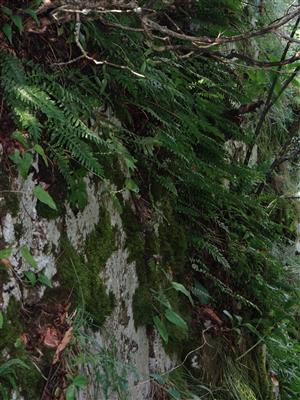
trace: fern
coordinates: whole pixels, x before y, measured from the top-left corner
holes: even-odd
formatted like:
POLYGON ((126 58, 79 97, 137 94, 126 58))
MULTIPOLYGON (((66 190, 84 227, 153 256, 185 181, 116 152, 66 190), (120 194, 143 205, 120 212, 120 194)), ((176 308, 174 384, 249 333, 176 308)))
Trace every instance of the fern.
MULTIPOLYGON (((113 151, 108 143, 98 135, 91 131, 78 115, 70 110, 69 103, 73 101, 74 95, 70 94, 67 90, 57 84, 50 83, 49 88, 45 81, 43 86, 36 86, 39 69, 35 69, 35 74, 27 76, 20 61, 12 56, 1 53, 2 84, 5 98, 10 106, 20 128, 26 130, 30 133, 33 142, 38 142, 41 138, 42 131, 45 130, 49 136, 48 143, 53 147, 60 147, 66 150, 65 155, 81 164, 88 170, 101 177, 103 176, 103 169, 99 161, 95 156, 91 146, 93 144, 100 146, 105 146, 113 151), (43 115, 43 121, 38 115, 43 115)), ((64 162, 64 169, 68 163, 64 162)), ((66 178, 67 173, 63 174, 66 178)))

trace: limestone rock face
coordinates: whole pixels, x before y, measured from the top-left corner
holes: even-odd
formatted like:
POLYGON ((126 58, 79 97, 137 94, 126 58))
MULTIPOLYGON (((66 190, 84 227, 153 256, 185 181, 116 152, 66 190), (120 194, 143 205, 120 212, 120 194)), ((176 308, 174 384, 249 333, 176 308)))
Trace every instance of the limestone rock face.
MULTIPOLYGON (((96 332, 90 333, 99 347, 109 347, 113 338, 115 344, 117 361, 126 366, 130 366, 127 374, 129 398, 141 400, 151 398, 150 373, 158 371, 163 372, 173 367, 174 363, 164 351, 160 338, 154 331, 149 336, 144 326, 136 327, 134 322, 133 307, 133 296, 139 284, 135 263, 128 261, 129 253, 126 247, 126 234, 123 228, 121 217, 115 209, 111 201, 104 195, 101 185, 94 183, 90 177, 86 178, 88 203, 84 210, 75 213, 68 204, 64 205, 62 214, 54 219, 47 219, 38 215, 37 200, 33 193, 33 189, 37 182, 33 173, 26 180, 18 179, 11 183, 12 190, 17 191, 18 211, 13 214, 8 208, 1 218, 2 223, 0 233, 2 247, 8 247, 13 249, 9 260, 11 267, 8 271, 8 277, 2 284, 1 288, 0 305, 4 314, 13 298, 22 304, 34 304, 47 301, 44 297, 47 292, 45 285, 23 285, 24 271, 32 271, 32 266, 22 256, 20 249, 26 247, 37 262, 35 274, 42 273, 51 281, 54 287, 64 290, 63 285, 60 281, 60 268, 66 267, 60 263, 65 250, 61 238, 65 237, 79 257, 84 260, 89 260, 85 243, 96 228, 102 229, 101 224, 108 223, 101 220, 100 208, 106 210, 114 236, 113 250, 107 259, 103 268, 99 269, 99 275, 105 286, 106 293, 114 298, 114 306, 110 315, 106 317, 103 327, 96 332)), ((100 252, 103 245, 107 246, 101 238, 93 242, 94 249, 100 252)), ((94 389, 90 387, 78 393, 78 399, 86 399, 87 392, 92 393, 94 389)), ((118 395, 112 389, 109 393, 109 399, 119 399, 118 395)), ((93 291, 94 301, 97 304, 97 292, 93 291)), ((42 187, 44 182, 38 182, 42 187)), ((85 264, 89 267, 89 261, 85 264)))

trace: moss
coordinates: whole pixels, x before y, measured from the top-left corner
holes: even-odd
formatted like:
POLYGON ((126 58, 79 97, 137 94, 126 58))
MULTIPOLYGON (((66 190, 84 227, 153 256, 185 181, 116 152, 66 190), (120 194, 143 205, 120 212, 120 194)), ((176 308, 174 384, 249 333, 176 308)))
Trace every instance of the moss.
POLYGON ((56 211, 45 204, 39 201, 37 201, 36 209, 38 216, 46 219, 49 220, 58 218, 62 213, 62 207, 56 202, 57 207, 56 211))
POLYGON ((274 397, 272 384, 266 365, 266 346, 263 344, 258 346, 253 350, 251 355, 252 357, 252 378, 256 384, 253 387, 259 400, 274 400, 274 397))
POLYGON ((17 240, 19 240, 23 234, 24 232, 24 228, 22 224, 23 223, 15 223, 14 226, 15 236, 17 240))
MULTIPOLYGON (((148 227, 142 226, 138 218, 132 210, 129 203, 126 203, 122 215, 122 220, 126 235, 126 246, 129 252, 129 261, 136 263, 136 270, 139 281, 139 286, 136 291, 133 298, 133 310, 135 326, 143 325, 148 326, 153 326, 154 306, 156 301, 151 291, 168 288, 169 284, 164 271, 171 268, 174 275, 179 275, 183 270, 185 262, 185 257, 187 245, 183 229, 175 220, 172 214, 170 207, 165 206, 166 218, 169 222, 159 227, 159 237, 148 227)), ((167 321, 168 329, 170 336, 170 342, 166 347, 169 352, 178 352, 180 345, 186 338, 186 333, 167 321)), ((178 295, 175 291, 168 291, 168 298, 172 307, 180 313, 180 307, 178 295)), ((156 308, 162 305, 156 304, 156 308)))
MULTIPOLYGON (((267 369, 266 362, 266 348, 264 344, 255 347, 248 355, 244 357, 243 362, 247 370, 248 375, 248 379, 251 384, 251 387, 255 393, 257 400, 275 400, 274 396, 272 383, 267 369)), ((253 342, 248 338, 246 344, 248 348, 253 347, 253 342)))
MULTIPOLYGON (((22 361, 29 367, 28 369, 16 367, 12 367, 12 372, 15 373, 17 385, 21 388, 21 394, 27 399, 34 399, 40 397, 44 383, 42 376, 32 364, 30 360, 27 352, 23 346, 16 346, 17 341, 24 330, 24 327, 21 322, 21 313, 20 315, 21 305, 13 296, 10 300, 8 307, 4 316, 4 321, 2 329, 0 331, 0 350, 2 357, 2 360, 0 356, 0 364, 8 360, 5 354, 9 354, 10 358, 14 358, 22 361)), ((7 387, 10 387, 10 382, 0 377, 0 382, 7 387)))
POLYGON ((2 290, 3 285, 9 282, 10 278, 6 267, 2 264, 0 262, 0 290, 2 290))
POLYGON ((166 200, 164 203, 163 210, 165 221, 159 227, 159 232, 160 254, 163 258, 163 263, 170 267, 174 275, 178 276, 182 276, 184 272, 184 267, 186 262, 187 242, 185 231, 182 225, 178 222, 174 216, 171 208, 169 203, 166 200))
POLYGON ((143 231, 143 227, 135 214, 132 210, 129 203, 126 203, 123 209, 122 217, 122 221, 126 234, 126 246, 129 252, 128 262, 135 262, 136 271, 139 281, 139 286, 136 291, 133 298, 133 312, 135 324, 136 326, 143 325, 152 325, 153 307, 153 300, 151 290, 157 288, 159 284, 159 280, 158 275, 162 275, 156 269, 152 258, 154 254, 157 254, 157 244, 153 234, 148 231, 146 235, 143 231))
POLYGON ((153 324, 153 304, 152 306, 153 301, 152 296, 150 291, 151 287, 150 286, 140 285, 136 290, 133 299, 133 311, 135 323, 137 325, 143 325, 145 326, 153 324))
POLYGON ((131 208, 130 204, 127 202, 123 208, 122 217, 122 223, 126 233, 126 246, 129 252, 128 262, 136 262, 136 268, 139 279, 141 282, 143 279, 143 273, 145 270, 145 236, 141 226, 141 224, 137 217, 131 208))
POLYGON ((101 163, 103 167, 105 175, 106 178, 115 185, 116 185, 117 190, 121 190, 125 185, 125 177, 121 167, 120 161, 116 155, 111 155, 108 157, 101 158, 101 163))
POLYGON ((22 333, 23 327, 20 320, 20 304, 13 296, 9 302, 4 318, 3 328, 0 331, 0 349, 1 353, 4 349, 7 349, 10 355, 11 351, 15 352, 15 341, 19 338, 21 333, 22 333))
POLYGON ((5 214, 9 212, 13 217, 17 215, 19 211, 19 202, 18 195, 15 193, 10 191, 12 189, 11 188, 8 175, 3 172, 1 169, 0 174, 0 191, 9 191, 11 192, 5 192, 1 195, 0 204, 0 216, 4 216, 5 214))
POLYGON ((87 260, 74 249, 66 237, 61 238, 61 246, 64 252, 60 259, 58 274, 58 280, 62 289, 52 289, 48 295, 55 298, 56 295, 68 297, 70 294, 74 305, 82 305, 91 316, 94 323, 98 326, 102 325, 106 316, 110 314, 113 308, 114 302, 113 296, 106 293, 105 286, 100 276, 100 272, 104 267, 107 260, 116 247, 115 240, 115 231, 111 226, 109 214, 102 207, 100 210, 100 221, 93 232, 89 236, 86 241, 84 254, 85 253, 87 260))

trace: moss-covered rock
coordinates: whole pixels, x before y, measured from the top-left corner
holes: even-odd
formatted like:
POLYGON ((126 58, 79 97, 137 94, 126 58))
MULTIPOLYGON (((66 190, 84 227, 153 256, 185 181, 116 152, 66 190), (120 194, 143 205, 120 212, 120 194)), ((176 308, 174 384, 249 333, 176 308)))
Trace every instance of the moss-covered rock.
POLYGON ((49 295, 52 297, 57 295, 66 298, 70 295, 74 305, 82 305, 91 316, 95 324, 99 326, 103 323, 106 316, 113 310, 114 300, 113 296, 107 294, 105 286, 99 274, 103 269, 107 260, 116 248, 115 231, 112 227, 109 214, 104 208, 100 208, 100 221, 93 231, 88 237, 84 246, 84 250, 81 255, 74 248, 66 237, 62 237, 61 242, 61 246, 63 253, 59 260, 57 277, 61 288, 50 290, 49 295))
POLYGON ((10 359, 14 359, 23 362, 28 368, 23 368, 16 364, 11 366, 8 375, 0 375, 0 382, 9 392, 12 388, 12 381, 7 378, 11 375, 16 377, 14 379, 17 387, 21 388, 21 394, 27 399, 35 399, 40 398, 44 384, 44 380, 41 374, 32 363, 28 353, 20 341, 21 334, 24 332, 25 328, 22 323, 21 312, 21 303, 12 297, 9 302, 7 309, 3 317, 3 326, 0 330, 0 366, 10 359))
POLYGON ((163 262, 171 268, 173 275, 177 276, 179 275, 183 275, 184 271, 184 267, 186 262, 187 242, 185 231, 183 227, 176 219, 172 211, 170 204, 166 201, 163 207, 164 218, 164 222, 160 224, 159 229, 159 234, 160 254, 163 258, 163 262))
POLYGON ((19 208, 19 199, 17 193, 16 193, 12 191, 10 183, 8 174, 4 172, 1 168, 1 164, 0 166, 0 189, 1 193, 0 204, 0 216, 4 216, 5 214, 9 213, 14 217, 18 214, 19 208))
MULTIPOLYGON (((181 315, 186 314, 186 305, 175 290, 171 289, 169 276, 176 277, 182 274, 184 269, 187 245, 184 230, 174 218, 170 207, 166 204, 163 211, 166 212, 164 224, 160 225, 157 235, 153 227, 143 225, 133 211, 129 203, 126 203, 122 215, 122 221, 126 234, 126 246, 129 251, 129 262, 135 262, 139 283, 133 298, 133 309, 135 325, 153 326, 153 317, 159 312, 164 313, 164 306, 158 301, 156 293, 163 292, 174 311, 181 315)), ((169 341, 166 346, 166 350, 171 353, 178 352, 187 336, 186 332, 166 320, 165 323, 167 327, 169 335, 169 341)))

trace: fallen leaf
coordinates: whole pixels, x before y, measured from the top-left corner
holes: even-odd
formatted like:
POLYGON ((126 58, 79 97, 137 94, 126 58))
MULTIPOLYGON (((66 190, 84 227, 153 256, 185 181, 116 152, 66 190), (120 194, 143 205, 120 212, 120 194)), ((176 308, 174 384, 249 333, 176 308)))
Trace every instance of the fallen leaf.
POLYGON ((47 327, 43 338, 43 343, 46 347, 51 348, 57 348, 60 342, 58 337, 58 333, 56 329, 53 327, 47 327))
POLYGON ((73 329, 71 326, 65 333, 65 334, 62 340, 58 346, 55 353, 52 364, 54 364, 58 362, 61 354, 68 345, 70 342, 72 338, 72 333, 73 329))
POLYGON ((12 265, 11 264, 9 260, 5 258, 1 258, 3 259, 0 259, 0 264, 1 264, 7 268, 11 268, 12 265))
POLYGON ((24 345, 25 347, 29 341, 29 336, 28 334, 24 332, 24 333, 21 334, 20 339, 21 341, 24 345))

